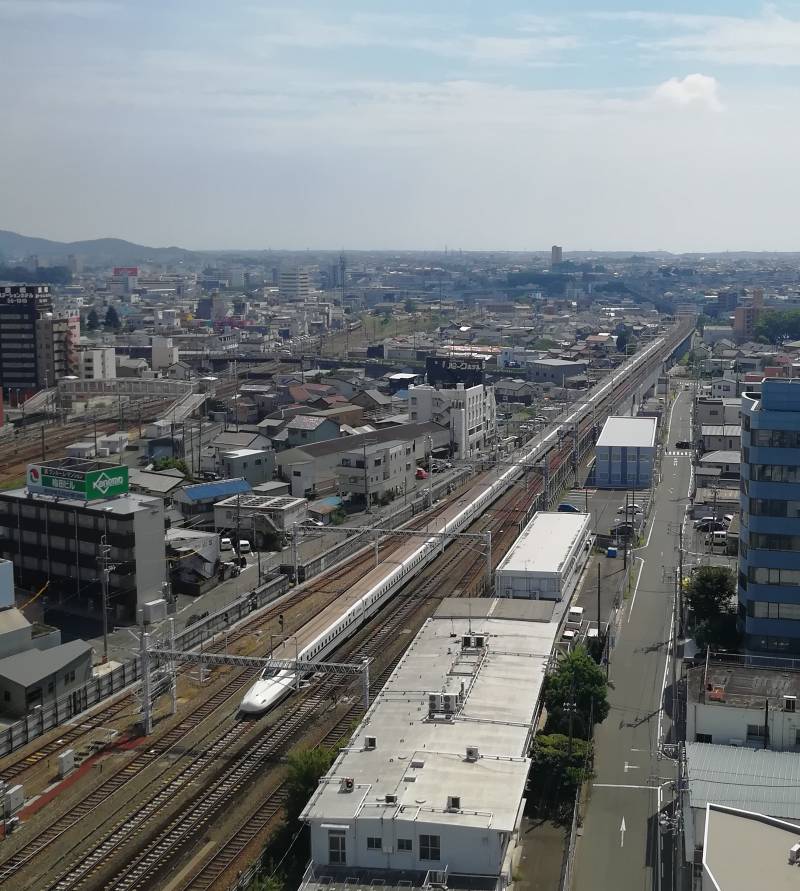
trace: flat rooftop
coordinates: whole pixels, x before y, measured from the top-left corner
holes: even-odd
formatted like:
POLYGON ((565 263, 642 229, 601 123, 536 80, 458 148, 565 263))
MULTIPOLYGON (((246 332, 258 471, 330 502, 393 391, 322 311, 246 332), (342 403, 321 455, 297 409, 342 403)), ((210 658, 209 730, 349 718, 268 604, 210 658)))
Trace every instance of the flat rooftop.
POLYGON ((703 860, 705 868, 721 891, 751 891, 758 888, 768 888, 772 891, 796 891, 800 882, 800 871, 797 866, 788 864, 788 852, 793 845, 800 842, 800 827, 791 823, 742 810, 721 808, 710 805, 707 810, 706 831, 703 860))
POLYGON ((784 695, 797 696, 800 700, 800 671, 792 670, 784 666, 766 667, 710 659, 707 670, 704 662, 688 671, 688 701, 737 708, 758 708, 763 711, 766 699, 770 702, 771 707, 782 708, 784 695))
POLYGON ((130 493, 107 500, 89 501, 38 494, 29 494, 27 489, 13 489, 0 492, 0 498, 23 501, 29 504, 39 504, 48 503, 54 507, 65 506, 78 508, 86 512, 111 514, 128 515, 140 510, 152 510, 163 505, 163 501, 159 498, 153 496, 134 493, 130 493))
POLYGON ((590 514, 584 513, 538 511, 526 526, 512 547, 496 568, 496 572, 507 572, 544 575, 556 575, 560 573, 566 560, 581 537, 588 531, 590 524, 590 514))
POLYGON ((657 419, 648 417, 627 417, 611 416, 606 421, 595 447, 616 447, 639 448, 654 447, 656 437, 657 419))
POLYGON ((510 831, 515 827, 529 768, 527 752, 542 684, 558 628, 532 603, 500 600, 447 598, 419 632, 353 736, 305 808, 304 818, 315 821, 353 820, 359 818, 430 823, 510 831), (482 645, 463 647, 464 636, 483 636, 482 645), (353 792, 339 791, 344 777, 354 780, 353 792), (460 796, 459 809, 447 810, 448 796, 460 796), (478 748, 475 760, 466 760, 469 745, 478 748), (452 711, 437 697, 450 694, 452 711), (366 748, 367 736, 375 739, 374 748, 366 748))
POLYGON ((225 506, 238 505, 239 509, 254 510, 287 510, 307 504, 306 499, 302 498, 283 495, 274 496, 253 494, 249 495, 233 496, 217 502, 216 506, 220 507, 225 506))

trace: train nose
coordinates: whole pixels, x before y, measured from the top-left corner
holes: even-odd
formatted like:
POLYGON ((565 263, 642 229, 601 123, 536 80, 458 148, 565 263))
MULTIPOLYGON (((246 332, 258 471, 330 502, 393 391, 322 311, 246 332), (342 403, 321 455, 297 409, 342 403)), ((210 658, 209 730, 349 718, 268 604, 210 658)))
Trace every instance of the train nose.
POLYGON ((263 697, 259 697, 252 694, 248 694, 243 699, 240 705, 240 711, 249 714, 254 714, 258 713, 264 709, 263 697))

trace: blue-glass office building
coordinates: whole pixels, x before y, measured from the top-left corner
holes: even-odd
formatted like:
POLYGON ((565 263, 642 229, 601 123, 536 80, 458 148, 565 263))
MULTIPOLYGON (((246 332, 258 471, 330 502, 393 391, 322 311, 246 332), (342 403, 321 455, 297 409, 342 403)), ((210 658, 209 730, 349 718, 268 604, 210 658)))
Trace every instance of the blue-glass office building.
POLYGON ((748 652, 800 656, 800 379, 785 380, 767 379, 762 383, 762 393, 744 393, 742 399, 741 522, 738 582, 739 620, 745 635, 745 647, 748 652))

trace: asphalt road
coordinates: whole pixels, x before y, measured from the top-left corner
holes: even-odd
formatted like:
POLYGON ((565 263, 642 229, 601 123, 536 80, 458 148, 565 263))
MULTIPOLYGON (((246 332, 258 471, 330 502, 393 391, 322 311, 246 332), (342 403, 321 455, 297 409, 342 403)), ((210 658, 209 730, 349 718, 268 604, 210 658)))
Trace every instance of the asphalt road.
MULTIPOLYGON (((656 814, 671 802, 675 767, 669 759, 658 758, 659 740, 668 737, 671 722, 664 708, 664 691, 671 681, 670 639, 675 586, 674 571, 677 561, 678 524, 683 523, 691 476, 690 457, 664 457, 661 482, 655 491, 655 500, 643 547, 636 549, 633 585, 611 659, 610 678, 613 685, 609 695, 611 712, 597 729, 595 739, 595 777, 576 854, 574 890, 583 891, 645 891, 671 888, 669 833, 659 833, 656 814)), ((680 391, 668 417, 670 440, 688 438, 691 401, 688 393, 680 391)))

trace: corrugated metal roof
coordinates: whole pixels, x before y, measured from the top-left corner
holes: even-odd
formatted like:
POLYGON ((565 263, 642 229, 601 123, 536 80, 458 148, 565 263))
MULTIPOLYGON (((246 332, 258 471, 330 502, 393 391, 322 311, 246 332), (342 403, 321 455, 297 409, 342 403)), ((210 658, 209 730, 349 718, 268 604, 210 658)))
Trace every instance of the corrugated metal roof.
POLYGON ((234 479, 226 479, 191 485, 183 487, 181 491, 189 501, 200 501, 213 498, 220 499, 239 494, 252 492, 251 485, 245 480, 241 478, 234 479))
POLYGON ((0 677, 26 688, 58 672, 77 659, 91 651, 91 645, 83 640, 75 640, 46 650, 31 649, 0 660, 0 677))
POLYGON ((714 436, 737 437, 741 435, 741 425, 701 425, 701 436, 714 436))
POLYGON ((764 813, 770 816, 796 819, 800 819, 800 753, 784 752, 701 743, 688 743, 686 748, 690 801, 692 807, 704 808, 709 802, 764 813))

